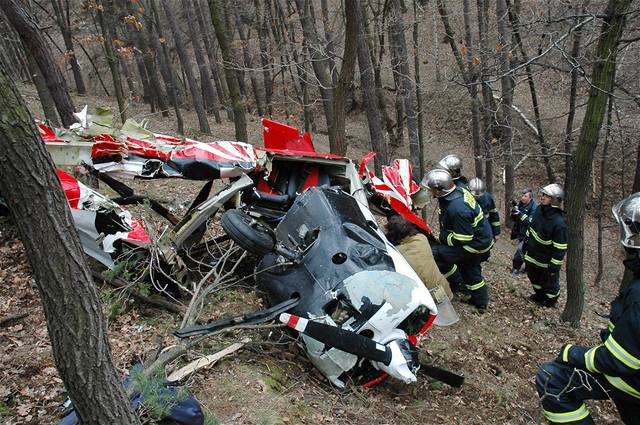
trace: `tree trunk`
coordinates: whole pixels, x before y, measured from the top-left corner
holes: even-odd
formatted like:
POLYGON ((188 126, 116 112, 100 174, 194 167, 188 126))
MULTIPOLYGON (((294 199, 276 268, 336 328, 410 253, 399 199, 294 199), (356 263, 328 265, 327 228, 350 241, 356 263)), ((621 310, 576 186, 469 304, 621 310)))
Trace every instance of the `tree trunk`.
POLYGON ((121 121, 124 124, 126 120, 126 108, 124 96, 118 68, 118 58, 113 48, 113 42, 112 31, 116 26, 111 20, 115 13, 113 5, 113 0, 97 0, 98 7, 96 8, 99 25, 101 29, 106 59, 110 69, 121 121), (105 13, 110 17, 108 23, 105 17, 105 13))
POLYGON ((40 70, 32 55, 30 53, 29 49, 24 49, 32 79, 37 91, 43 111, 46 120, 50 121, 56 128, 60 126, 55 106, 55 104, 40 70))
POLYGON ((219 112, 220 106, 216 91, 214 89, 209 70, 200 41, 199 35, 195 25, 193 0, 187 0, 182 2, 186 13, 187 21, 189 28, 189 32, 191 36, 193 49, 200 74, 200 80, 202 88, 203 98, 209 112, 214 114, 216 123, 222 123, 219 112))
POLYGON ((258 33, 260 56, 262 70, 265 102, 268 115, 271 116, 272 112, 273 83, 271 75, 271 59, 269 51, 269 36, 266 10, 268 6, 268 1, 264 4, 265 12, 262 17, 259 12, 260 6, 259 0, 254 0, 254 6, 256 18, 256 28, 258 33))
POLYGON ((489 53, 487 34, 489 0, 477 0, 478 26, 480 58, 481 65, 480 72, 482 99, 482 120, 483 124, 482 135, 482 140, 484 149, 485 163, 485 185, 488 192, 494 193, 493 176, 493 148, 492 144, 493 136, 493 129, 495 121, 494 116, 492 90, 487 82, 488 72, 487 66, 489 59, 489 53))
POLYGON ((417 104, 417 112, 416 116, 417 122, 420 157, 418 171, 420 178, 425 175, 426 171, 425 169, 426 161, 425 155, 423 115, 423 100, 420 77, 420 56, 419 52, 421 51, 419 43, 419 18, 417 6, 417 0, 413 0, 413 4, 414 20, 412 38, 413 36, 414 73, 416 86, 415 93, 417 104))
POLYGON ((129 92, 129 97, 137 98, 138 95, 136 89, 136 84, 132 73, 128 63, 128 59, 119 55, 119 64, 122 69, 122 73, 124 74, 127 85, 129 92))
POLYGON ((233 115, 235 130, 235 136, 238 141, 248 141, 246 119, 244 106, 242 102, 237 72, 232 66, 234 59, 234 54, 231 48, 231 44, 228 24, 221 18, 219 0, 209 0, 209 8, 211 19, 221 51, 224 63, 224 71, 229 93, 230 100, 232 105, 233 115))
POLYGON ((345 107, 348 94, 353 81, 357 50, 356 44, 357 30, 357 19, 355 14, 355 10, 357 6, 357 0, 345 0, 345 16, 346 24, 345 43, 342 63, 338 80, 333 100, 334 124, 332 128, 334 132, 333 137, 329 137, 333 142, 330 147, 330 152, 339 155, 344 156, 347 150, 347 146, 345 130, 345 120, 346 114, 345 107))
POLYGON ((523 63, 526 63, 525 70, 527 76, 527 80, 530 91, 535 120, 537 135, 540 144, 547 176, 548 182, 555 182, 555 176, 551 164, 551 153, 544 136, 542 125, 536 88, 533 78, 533 73, 530 64, 528 64, 529 58, 521 38, 520 31, 519 13, 521 9, 520 0, 514 0, 514 7, 508 4, 509 12, 509 16, 513 31, 515 42, 521 54, 523 63))
POLYGON ((420 168, 420 160, 421 156, 418 135, 415 100, 415 90, 414 81, 410 74, 407 48, 402 18, 400 0, 388 0, 387 4, 389 43, 391 58, 392 71, 397 74, 400 82, 400 93, 403 101, 406 118, 409 144, 410 160, 414 173, 418 172, 420 168))
POLYGON ((86 94, 86 90, 79 65, 75 53, 72 37, 70 21, 68 14, 65 18, 63 10, 63 6, 60 0, 51 0, 55 15, 56 21, 60 29, 66 49, 65 55, 71 67, 76 86, 77 93, 81 95, 86 94))
MULTIPOLYGON (((335 87, 338 83, 338 74, 335 59, 335 45, 334 36, 331 30, 329 22, 329 9, 327 0, 320 0, 323 27, 326 45, 325 48, 333 85, 335 87)), ((345 5, 345 16, 346 14, 346 7, 345 5)))
POLYGON ((252 58, 249 49, 249 40, 246 32, 245 31, 244 24, 237 5, 236 4, 233 8, 238 33, 242 43, 242 47, 244 63, 244 67, 248 70, 250 80, 255 100, 258 113, 261 117, 265 115, 264 108, 257 79, 254 68, 252 58))
POLYGON ((474 161, 476 177, 484 180, 483 159, 482 151, 481 130, 480 105, 478 97, 478 88, 477 83, 478 79, 477 64, 478 59, 475 55, 475 42, 473 38, 473 33, 471 29, 471 18, 470 13, 469 0, 463 0, 463 7, 465 34, 465 43, 467 48, 466 57, 467 69, 469 84, 469 92, 471 100, 470 104, 471 114, 471 135, 474 157, 474 161))
MULTIPOLYGON (((496 5, 496 13, 498 20, 501 71, 503 75, 501 79, 501 89, 502 93, 500 106, 501 114, 501 145, 504 164, 505 181, 504 204, 504 211, 508 211, 511 207, 510 203, 514 193, 514 169, 512 147, 512 133, 511 110, 513 91, 513 80, 510 74, 510 51, 511 47, 509 29, 508 14, 506 0, 497 0, 496 5)), ((507 225, 511 225, 510 220, 507 214, 505 221, 507 225)))
POLYGON ((567 289, 567 302, 560 318, 575 327, 579 326, 584 304, 583 260, 584 252, 584 213, 587 190, 586 182, 590 180, 592 163, 607 102, 607 90, 611 88, 615 70, 617 46, 625 25, 625 16, 632 0, 609 0, 595 54, 595 60, 592 73, 590 94, 583 122, 578 146, 576 147, 572 161, 571 173, 567 193, 566 208, 568 216, 567 289))
POLYGON ((169 25, 173 35, 176 48, 189 88, 194 106, 198 119, 200 131, 207 134, 211 133, 203 103, 203 99, 195 78, 190 61, 183 43, 181 33, 177 25, 174 13, 171 9, 171 5, 167 2, 162 2, 169 25))
MULTIPOLYGON (((227 96, 227 89, 224 81, 220 76, 220 71, 217 60, 214 46, 214 42, 210 37, 210 26, 206 24, 209 22, 203 18, 208 14, 208 9, 203 9, 199 0, 195 0, 195 13, 203 40, 205 49, 209 63, 216 90, 218 97, 219 104, 224 106, 227 96)), ((225 106, 228 118, 232 120, 232 112, 229 107, 225 106)))
POLYGON ((114 364, 110 350, 106 325, 97 291, 88 268, 69 208, 50 157, 17 90, 13 85, 4 68, 0 64, 0 150, 4 153, 0 157, 0 189, 10 208, 26 251, 42 301, 55 363, 80 420, 84 423, 117 424, 127 425, 140 423, 132 411, 114 364))
MULTIPOLYGON (((573 145, 573 130, 576 108, 577 86, 578 82, 579 70, 577 64, 577 60, 580 50, 582 31, 582 27, 578 27, 574 32, 573 37, 573 42, 571 52, 571 57, 574 62, 570 73, 571 77, 569 103, 569 108, 566 125, 564 142, 565 166, 565 187, 569 187, 570 181, 573 145)), ((576 22, 579 18, 575 18, 576 22)))
MULTIPOLYGON (((332 132, 334 112, 333 114, 333 85, 328 62, 311 15, 311 0, 295 0, 301 24, 304 37, 306 40, 311 57, 312 66, 319 85, 319 89, 322 101, 327 127, 330 136, 332 132)), ((329 143, 333 143, 332 139, 329 143)))
POLYGON ((374 71, 367 37, 364 27, 363 10, 362 3, 358 0, 356 9, 357 27, 357 48, 358 64, 365 108, 368 122, 372 150, 377 153, 374 159, 375 163, 375 171, 377 175, 381 175, 382 165, 388 165, 387 150, 387 141, 384 136, 382 125, 375 84, 374 71))
POLYGON ((62 73, 55 60, 51 51, 38 26, 31 16, 22 6, 18 0, 0 0, 0 7, 5 13, 9 21, 19 35, 24 44, 29 50, 41 71, 43 75, 50 93, 54 101, 63 126, 68 127, 75 123, 76 121, 73 115, 74 111, 74 106, 68 91, 66 82, 62 73))

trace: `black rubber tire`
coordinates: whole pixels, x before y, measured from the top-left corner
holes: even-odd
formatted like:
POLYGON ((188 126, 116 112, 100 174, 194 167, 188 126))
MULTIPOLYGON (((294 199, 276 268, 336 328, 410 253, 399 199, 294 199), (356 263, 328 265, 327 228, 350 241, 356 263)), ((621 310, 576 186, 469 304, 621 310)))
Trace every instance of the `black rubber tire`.
POLYGON ((272 251, 275 245, 274 239, 268 228, 263 224, 256 221, 247 214, 237 209, 230 209, 223 214, 221 218, 221 224, 224 230, 234 242, 247 251, 256 255, 262 256, 272 251))

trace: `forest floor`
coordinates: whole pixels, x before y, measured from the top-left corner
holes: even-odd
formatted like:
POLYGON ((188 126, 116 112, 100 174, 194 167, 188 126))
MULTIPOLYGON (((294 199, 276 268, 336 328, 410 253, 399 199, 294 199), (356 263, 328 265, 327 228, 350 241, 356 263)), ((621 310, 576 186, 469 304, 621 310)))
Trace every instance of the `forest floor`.
MULTIPOLYGON (((421 343, 421 359, 464 375, 467 380, 461 389, 454 389, 422 375, 413 385, 385 382, 372 389, 351 388, 341 391, 332 387, 299 351, 288 333, 274 331, 231 332, 214 338, 199 350, 204 354, 210 354, 248 336, 253 340, 244 348, 191 378, 187 386, 212 417, 224 424, 414 424, 532 424, 540 421, 540 411, 533 381, 536 369, 543 362, 554 358, 561 345, 566 342, 589 345, 598 343, 598 330, 606 326, 607 319, 599 316, 607 313, 622 273, 621 251, 617 249, 616 236, 609 225, 605 233, 605 276, 599 290, 592 285, 596 262, 592 243, 586 244, 586 303, 580 329, 575 329, 560 321, 561 308, 543 309, 526 300, 532 289, 525 275, 511 276, 511 256, 516 246, 508 237, 508 230, 500 236, 488 262, 484 263, 484 273, 489 286, 491 302, 487 313, 480 315, 467 305, 453 301, 461 321, 450 327, 433 327, 421 343)), ((67 397, 54 364, 42 309, 25 253, 14 226, 6 218, 0 221, 0 318, 20 313, 28 315, 0 329, 0 424, 52 424, 59 422, 61 405, 67 397)), ((167 346, 175 342, 170 333, 179 327, 180 317, 127 300, 117 311, 107 309, 109 336, 116 365, 123 373, 157 346, 158 335, 167 346)), ((208 307, 212 318, 262 307, 262 302, 253 288, 231 288, 216 295, 208 307)), ((191 182, 153 181, 134 185, 178 208, 198 188, 191 182)), ((597 424, 619 424, 612 402, 590 403, 597 424)), ((462 143, 445 141, 434 145, 433 158, 449 150, 465 153, 462 143)), ((366 126, 360 116, 348 129, 365 140, 366 126)), ((155 116, 151 128, 173 134, 172 125, 155 116)), ((354 136, 349 154, 356 159, 367 148, 354 136)), ((226 122, 216 134, 216 139, 232 140, 232 125, 226 122)), ((249 123, 251 140, 261 140, 259 120, 251 119, 249 123)), ((587 241, 595 241, 595 222, 590 216, 586 227, 587 241)), ((101 293, 106 305, 112 305, 114 292, 103 286, 101 293)), ((567 301, 564 283, 559 306, 567 301)), ((319 150, 326 148, 326 142, 319 137, 319 150)), ((32 91, 26 90, 25 99, 29 102, 32 91)))

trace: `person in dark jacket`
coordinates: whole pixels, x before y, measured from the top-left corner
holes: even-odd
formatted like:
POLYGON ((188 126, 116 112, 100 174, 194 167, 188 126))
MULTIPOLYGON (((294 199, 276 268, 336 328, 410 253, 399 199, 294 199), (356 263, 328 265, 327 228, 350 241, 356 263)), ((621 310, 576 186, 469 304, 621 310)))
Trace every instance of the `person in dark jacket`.
POLYGON ((638 337, 640 327, 640 193, 635 193, 619 203, 612 209, 621 231, 621 243, 631 258, 624 261, 625 266, 633 272, 633 279, 621 291, 611 304, 608 329, 601 330, 602 344, 591 347, 576 346, 568 343, 562 346, 556 359, 541 366, 536 373, 536 386, 546 418, 552 423, 557 423, 581 425, 595 424, 584 401, 589 400, 611 399, 615 404, 624 424, 640 424, 640 341, 638 337))
POLYGON ((556 305, 560 292, 559 277, 560 271, 567 248, 567 228, 564 213, 561 208, 561 204, 564 197, 564 192, 561 186, 557 184, 551 184, 541 188, 541 203, 536 209, 526 233, 526 237, 523 248, 523 257, 526 264, 526 272, 534 290, 531 300, 545 307, 552 307, 556 305))
POLYGON ((488 219, 493 233, 494 239, 501 233, 500 216, 494 200, 490 193, 485 190, 485 186, 483 181, 477 177, 470 180, 468 188, 479 204, 482 209, 484 214, 488 219))
POLYGON ((478 203, 468 190, 456 186, 451 176, 446 170, 436 169, 431 171, 426 175, 421 184, 426 188, 438 199, 440 232, 439 237, 440 244, 433 246, 432 251, 438 268, 454 287, 463 283, 469 292, 471 297, 468 302, 482 312, 486 310, 488 303, 488 292, 481 268, 481 262, 494 244, 493 234, 489 223, 478 203), (452 281, 461 278, 462 282, 452 281))
POLYGON ((468 184, 468 180, 462 173, 463 163, 461 158, 458 155, 453 154, 445 156, 438 164, 438 167, 448 171, 457 187, 467 188, 468 184))
POLYGON ((518 245, 515 253, 512 259, 512 274, 519 274, 524 262, 522 251, 526 233, 537 205, 533 198, 533 193, 530 188, 526 188, 521 191, 521 197, 519 203, 512 208, 510 212, 511 217, 514 223, 512 228, 511 239, 518 239, 518 245))

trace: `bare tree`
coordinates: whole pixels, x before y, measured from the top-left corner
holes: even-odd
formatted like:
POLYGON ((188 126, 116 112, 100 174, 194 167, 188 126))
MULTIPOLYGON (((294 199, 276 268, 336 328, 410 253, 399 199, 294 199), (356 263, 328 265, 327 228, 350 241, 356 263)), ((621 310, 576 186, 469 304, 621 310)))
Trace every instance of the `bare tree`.
POLYGON ((120 424, 127 425, 140 423, 130 406, 112 359, 105 322, 97 291, 86 263, 80 241, 74 226, 73 219, 50 157, 19 94, 7 74, 4 66, 0 65, 0 148, 4 154, 0 156, 0 189, 10 208, 29 259, 41 299, 51 342, 54 360, 80 420, 84 423, 120 424))
POLYGON ((592 171, 592 161, 597 144, 607 102, 607 92, 613 85, 617 53, 617 47, 626 23, 626 14, 632 0, 609 0, 606 10, 595 54, 591 80, 591 88, 578 144, 573 155, 571 173, 567 193, 566 208, 568 215, 567 291, 567 301, 561 319, 575 326, 579 326, 584 304, 583 260, 584 252, 584 220, 587 186, 584 182, 589 181, 592 171))
POLYGON ((65 55, 71 67, 75 82, 78 94, 85 94, 86 90, 79 64, 77 60, 73 43, 71 26, 70 11, 70 7, 67 0, 63 2, 62 0, 51 0, 55 15, 56 21, 60 29, 66 49, 65 55))

